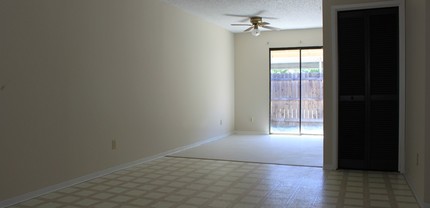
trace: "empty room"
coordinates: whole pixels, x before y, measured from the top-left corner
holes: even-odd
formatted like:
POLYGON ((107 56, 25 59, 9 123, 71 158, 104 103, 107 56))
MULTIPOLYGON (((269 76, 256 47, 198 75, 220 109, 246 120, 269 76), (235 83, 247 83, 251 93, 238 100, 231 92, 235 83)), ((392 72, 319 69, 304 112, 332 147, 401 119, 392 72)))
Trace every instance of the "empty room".
MULTIPOLYGON (((430 3, 426 0, 269 0, 265 1, 245 0, 34 0, 1 0, 0 8, 0 207, 21 208, 35 207, 50 208, 99 207, 103 208, 174 207, 181 208, 204 207, 425 207, 430 207, 430 84, 430 39, 430 3), (303 165, 282 161, 288 153, 271 149, 253 151, 254 155, 234 159, 229 157, 247 148, 246 138, 268 139, 267 147, 278 147, 277 138, 301 134, 322 135, 318 165, 303 165), (235 139, 240 143, 226 147, 220 155, 226 158, 185 157, 178 154, 221 141, 226 138, 235 139), (316 12, 320 24, 308 22, 316 12), (269 156, 267 160, 257 160, 269 156)), ((306 147, 292 148, 303 153, 306 147)), ((201 152, 207 154, 215 149, 210 148, 201 152)), ((304 162, 306 156, 298 156, 304 162)))

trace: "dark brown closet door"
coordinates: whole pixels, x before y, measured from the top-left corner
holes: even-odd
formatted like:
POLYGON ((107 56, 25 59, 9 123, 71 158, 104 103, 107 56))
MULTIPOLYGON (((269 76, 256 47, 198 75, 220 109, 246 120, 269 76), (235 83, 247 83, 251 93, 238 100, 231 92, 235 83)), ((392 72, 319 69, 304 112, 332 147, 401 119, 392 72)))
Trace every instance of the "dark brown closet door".
POLYGON ((397 171, 398 157, 398 73, 398 8, 384 8, 380 9, 345 11, 338 13, 338 22, 339 92, 339 124, 338 128, 339 148, 339 168, 397 171))
POLYGON ((365 153, 365 139, 366 134, 365 130, 365 114, 366 110, 365 105, 366 73, 365 69, 366 65, 366 52, 365 41, 366 43, 365 30, 366 24, 363 13, 359 12, 344 12, 339 14, 338 30, 339 84, 339 130, 338 134, 339 142, 339 168, 351 168, 364 169, 366 156, 365 153))

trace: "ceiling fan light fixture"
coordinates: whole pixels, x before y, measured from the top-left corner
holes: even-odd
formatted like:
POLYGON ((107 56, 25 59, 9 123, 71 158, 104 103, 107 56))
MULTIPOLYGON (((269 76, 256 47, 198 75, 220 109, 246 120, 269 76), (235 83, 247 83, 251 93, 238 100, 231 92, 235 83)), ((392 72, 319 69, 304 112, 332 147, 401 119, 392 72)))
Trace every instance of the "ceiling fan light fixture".
POLYGON ((256 28, 252 30, 251 33, 252 35, 256 37, 260 35, 261 33, 261 31, 257 28, 256 28))

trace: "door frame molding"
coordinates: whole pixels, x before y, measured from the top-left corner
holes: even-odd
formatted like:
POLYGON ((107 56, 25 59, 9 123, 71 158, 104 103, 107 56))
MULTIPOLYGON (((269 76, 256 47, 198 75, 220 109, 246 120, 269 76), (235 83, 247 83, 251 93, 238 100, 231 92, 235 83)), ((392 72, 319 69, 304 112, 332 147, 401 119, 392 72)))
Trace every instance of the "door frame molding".
MULTIPOLYGON (((299 127, 299 132, 298 134, 294 133, 272 133, 271 130, 271 126, 272 108, 270 102, 271 104, 272 98, 271 87, 272 83, 271 78, 271 53, 272 51, 281 50, 298 50, 301 52, 302 50, 313 49, 322 49, 324 54, 324 50, 323 46, 304 46, 302 47, 277 47, 269 48, 269 134, 291 135, 319 135, 324 135, 324 131, 322 134, 303 134, 301 131, 301 127, 299 127)), ((301 102, 301 88, 300 90, 300 104, 301 102)), ((301 54, 300 56, 300 67, 301 65, 301 54)), ((300 125, 301 123, 301 118, 300 119, 300 125)), ((301 77, 300 79, 300 84, 301 82, 301 77)), ((324 120, 323 118, 323 122, 324 124, 324 120)), ((301 68, 300 71, 301 73, 301 68)), ((324 100, 324 95, 323 98, 324 100)), ((301 104, 300 107, 301 109, 301 104)), ((301 117, 301 113, 300 116, 301 117)))
POLYGON ((333 97, 332 111, 332 128, 333 142, 332 146, 333 150, 331 157, 333 162, 333 169, 338 169, 338 56, 337 43, 338 39, 337 34, 337 12, 342 11, 359 10, 366 9, 392 7, 399 7, 399 146, 398 171, 401 173, 405 173, 405 97, 406 99, 405 90, 405 46, 405 0, 396 0, 394 1, 384 1, 372 3, 355 4, 332 6, 331 9, 331 20, 332 26, 331 30, 332 36, 332 72, 333 80, 331 88, 333 97))

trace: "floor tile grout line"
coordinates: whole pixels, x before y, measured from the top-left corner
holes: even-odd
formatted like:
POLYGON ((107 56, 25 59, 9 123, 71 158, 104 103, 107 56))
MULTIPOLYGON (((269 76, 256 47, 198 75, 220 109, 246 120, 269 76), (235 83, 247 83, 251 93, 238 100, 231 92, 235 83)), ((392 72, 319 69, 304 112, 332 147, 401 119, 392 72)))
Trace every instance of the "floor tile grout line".
POLYGON ((393 186, 392 188, 391 183, 389 176, 384 174, 383 181, 384 179, 384 183, 386 187, 386 189, 388 193, 388 197, 390 204, 390 206, 394 208, 398 208, 398 206, 396 202, 395 194, 393 190, 393 186))
POLYGON ((365 207, 370 207, 371 203, 370 200, 369 179, 368 172, 364 172, 363 175, 364 173, 363 182, 363 202, 365 207))
POLYGON ((338 200, 336 206, 340 208, 343 207, 344 207, 344 202, 346 194, 347 188, 347 181, 349 173, 349 171, 342 171, 343 173, 342 180, 340 188, 340 192, 338 200))

